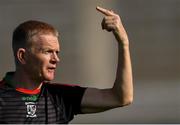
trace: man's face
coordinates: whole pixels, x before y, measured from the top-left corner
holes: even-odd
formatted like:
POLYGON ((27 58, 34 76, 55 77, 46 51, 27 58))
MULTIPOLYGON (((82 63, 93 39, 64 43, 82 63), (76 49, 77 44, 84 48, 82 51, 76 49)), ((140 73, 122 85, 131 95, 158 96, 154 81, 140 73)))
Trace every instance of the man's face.
POLYGON ((58 55, 59 51, 60 51, 59 46, 58 38, 55 36, 51 34, 47 34, 45 35, 36 35, 32 37, 32 45, 29 50, 27 56, 27 62, 25 66, 25 67, 29 73, 30 77, 35 80, 38 81, 50 81, 54 79, 55 71, 55 70, 59 61, 58 55))

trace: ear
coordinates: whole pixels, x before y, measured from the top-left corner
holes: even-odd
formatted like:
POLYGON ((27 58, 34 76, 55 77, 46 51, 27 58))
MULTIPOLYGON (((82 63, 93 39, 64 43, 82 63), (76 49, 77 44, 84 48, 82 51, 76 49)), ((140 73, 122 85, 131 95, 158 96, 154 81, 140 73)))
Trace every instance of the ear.
POLYGON ((19 48, 17 52, 17 57, 18 61, 22 64, 26 64, 25 55, 26 50, 23 48, 19 48))

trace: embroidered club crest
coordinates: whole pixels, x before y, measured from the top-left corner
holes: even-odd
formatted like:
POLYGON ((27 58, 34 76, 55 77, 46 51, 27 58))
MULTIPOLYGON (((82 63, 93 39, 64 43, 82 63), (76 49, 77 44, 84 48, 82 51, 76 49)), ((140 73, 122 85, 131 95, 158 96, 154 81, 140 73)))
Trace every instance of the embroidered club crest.
POLYGON ((36 103, 34 102, 25 102, 27 109, 27 113, 26 117, 37 117, 36 112, 36 103))

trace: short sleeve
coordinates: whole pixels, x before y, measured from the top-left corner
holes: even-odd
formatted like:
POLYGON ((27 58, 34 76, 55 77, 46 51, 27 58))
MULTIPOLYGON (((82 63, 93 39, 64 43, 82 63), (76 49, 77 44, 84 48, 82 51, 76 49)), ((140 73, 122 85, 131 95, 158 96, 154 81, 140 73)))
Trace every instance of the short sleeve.
POLYGON ((72 104, 73 111, 76 116, 76 114, 80 114, 82 113, 81 110, 81 103, 84 93, 86 89, 86 88, 81 87, 77 86, 67 86, 66 92, 65 90, 64 93, 63 92, 65 98, 66 99, 64 99, 67 103, 72 104))
MULTIPOLYGON (((54 101, 58 103, 57 105, 60 105, 65 114, 72 115, 80 114, 82 113, 81 110, 81 103, 84 93, 86 89, 86 88, 75 85, 63 84, 49 84, 48 87, 48 89, 53 97, 53 98, 58 96, 58 100, 59 101, 54 101)), ((57 100, 57 98, 55 99, 57 100)))

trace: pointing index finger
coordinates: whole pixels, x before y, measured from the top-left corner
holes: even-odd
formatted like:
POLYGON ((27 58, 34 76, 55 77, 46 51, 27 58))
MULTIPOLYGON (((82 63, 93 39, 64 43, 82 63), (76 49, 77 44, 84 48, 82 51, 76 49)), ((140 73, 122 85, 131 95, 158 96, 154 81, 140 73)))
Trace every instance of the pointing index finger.
POLYGON ((96 9, 103 14, 107 16, 113 15, 114 14, 110 11, 101 7, 97 6, 96 9))

